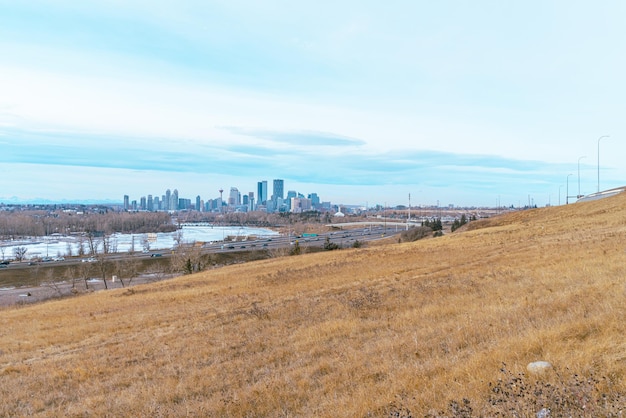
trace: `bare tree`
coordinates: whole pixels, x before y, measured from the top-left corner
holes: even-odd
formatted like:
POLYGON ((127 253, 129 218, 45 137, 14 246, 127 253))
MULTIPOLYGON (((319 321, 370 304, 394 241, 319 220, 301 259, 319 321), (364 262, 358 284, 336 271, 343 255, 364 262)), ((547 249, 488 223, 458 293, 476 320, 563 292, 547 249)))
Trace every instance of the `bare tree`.
POLYGON ((91 232, 87 234, 87 241, 89 252, 90 255, 94 256, 97 254, 99 245, 100 244, 98 238, 91 232))
POLYGON ((135 238, 133 234, 131 237, 131 244, 128 252, 132 255, 133 254, 135 253, 135 238))
POLYGON ((106 290, 107 288, 108 290, 108 285, 106 279, 107 274, 108 270, 108 266, 106 258, 106 254, 102 253, 96 255, 96 262, 98 269, 103 281, 106 290))
POLYGON ((180 229, 176 231, 173 238, 175 243, 175 247, 177 248, 181 246, 183 242, 183 233, 181 229, 180 229))
POLYGON ((152 265, 148 270, 147 281, 152 282, 160 281, 166 278, 166 274, 167 268, 165 264, 161 262, 157 262, 152 265))
POLYGON ((111 239, 110 235, 104 235, 102 241, 102 250, 104 254, 108 254, 110 253, 111 239))
POLYGON ((132 280, 139 275, 139 268, 140 266, 138 260, 134 259, 126 259, 121 261, 117 261, 114 266, 114 270, 122 285, 122 287, 130 286, 132 284, 132 280), (124 278, 126 278, 128 282, 124 283, 124 278))
POLYGON ((91 268, 89 264, 87 263, 79 263, 77 266, 76 273, 77 279, 82 279, 84 282, 85 286, 85 290, 89 289, 88 283, 89 275, 91 268))
POLYGON ((14 247, 13 251, 14 257, 18 262, 20 262, 25 259, 25 254, 28 252, 27 248, 22 246, 17 246, 19 247, 14 247))
POLYGON ((84 241, 84 237, 82 236, 81 235, 78 239, 78 256, 84 256, 86 253, 84 241))
POLYGON ((202 255, 202 249, 200 245, 192 244, 184 244, 177 246, 170 259, 171 272, 176 273, 190 274, 203 270, 205 266, 202 255))
POLYGON ((57 296, 61 296, 63 295, 62 291, 62 287, 60 283, 55 282, 52 270, 48 269, 45 273, 45 277, 46 281, 43 283, 47 287, 53 290, 57 295, 57 296))
POLYGON ((66 254, 69 258, 70 257, 74 254, 73 253, 71 242, 68 241, 66 244, 66 254))
POLYGON ((73 266, 69 266, 65 271, 63 276, 65 280, 71 283, 72 294, 73 293, 77 293, 76 284, 80 277, 79 278, 80 275, 78 271, 79 270, 77 267, 73 266))

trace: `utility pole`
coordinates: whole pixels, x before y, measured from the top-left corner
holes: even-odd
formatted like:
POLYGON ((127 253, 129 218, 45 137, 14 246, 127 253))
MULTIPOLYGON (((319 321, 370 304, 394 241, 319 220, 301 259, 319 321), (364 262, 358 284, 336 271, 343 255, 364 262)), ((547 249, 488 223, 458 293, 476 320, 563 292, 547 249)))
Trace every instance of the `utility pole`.
POLYGON ((408 197, 409 201, 408 212, 407 226, 406 228, 408 231, 409 227, 411 212, 411 196, 409 192, 408 197))
POLYGON ((586 158, 586 156, 582 156, 578 158, 578 192, 577 199, 580 199, 582 196, 580 192, 580 160, 584 158, 586 158))
POLYGON ((597 150, 597 191, 599 194, 600 188, 600 140, 603 138, 607 138, 610 136, 608 135, 604 135, 600 137, 599 136, 597 143, 598 143, 597 150))

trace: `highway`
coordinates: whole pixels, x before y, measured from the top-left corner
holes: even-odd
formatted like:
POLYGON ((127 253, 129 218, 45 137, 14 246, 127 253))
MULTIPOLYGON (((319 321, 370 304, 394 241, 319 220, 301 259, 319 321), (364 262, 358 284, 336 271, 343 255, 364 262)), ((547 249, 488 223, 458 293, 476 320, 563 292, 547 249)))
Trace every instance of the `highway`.
POLYGON ((355 240, 363 243, 388 237, 402 232, 404 229, 377 227, 368 228, 363 228, 335 231, 318 234, 303 234, 302 236, 290 235, 289 236, 283 235, 275 237, 233 242, 217 242, 203 245, 203 249, 210 253, 214 252, 218 253, 222 252, 245 251, 264 249, 276 249, 290 247, 297 243, 302 247, 323 247, 327 237, 331 243, 335 243, 341 248, 353 247, 355 240))
MULTIPOLYGON (((302 236, 290 235, 282 235, 263 238, 224 242, 220 241, 202 244, 202 254, 268 250, 291 248, 297 243, 301 248, 314 247, 323 247, 327 237, 331 243, 337 244, 341 248, 353 247, 356 241, 364 243, 385 238, 401 233, 405 228, 388 226, 371 226, 370 227, 341 230, 317 234, 306 234, 302 236)), ((48 266, 66 266, 84 263, 93 264, 98 261, 94 258, 86 255, 81 257, 67 257, 60 261, 16 262, 0 265, 0 269, 4 270, 23 269, 48 266)), ((168 258, 173 250, 163 249, 161 250, 152 250, 146 253, 136 253, 131 256, 135 259, 151 259, 168 258)), ((106 262, 114 262, 129 258, 129 253, 112 253, 105 256, 106 262)))

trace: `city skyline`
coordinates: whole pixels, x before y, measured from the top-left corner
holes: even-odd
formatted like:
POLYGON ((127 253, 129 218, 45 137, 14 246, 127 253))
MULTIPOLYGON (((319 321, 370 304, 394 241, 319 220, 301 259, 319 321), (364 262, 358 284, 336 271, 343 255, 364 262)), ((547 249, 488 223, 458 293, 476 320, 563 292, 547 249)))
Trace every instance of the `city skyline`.
POLYGON ((352 205, 407 204, 409 193, 418 205, 451 204, 462 206, 519 206, 531 199, 539 206, 565 204, 567 188, 584 194, 625 185, 626 128, 621 113, 626 65, 621 52, 626 30, 621 21, 626 5, 614 0, 596 4, 569 1, 506 3, 488 1, 443 3, 401 0, 391 5, 348 0, 340 3, 322 0, 312 7, 269 0, 262 3, 183 0, 175 3, 138 1, 131 2, 95 0, 87 3, 45 0, 15 2, 0 1, 0 202, 59 201, 117 201, 124 193, 136 196, 165 184, 176 184, 181 195, 194 196, 233 186, 258 194, 257 178, 282 178, 296 190, 314 190, 329 201, 352 205))
POLYGON ((253 211, 260 210, 268 212, 279 212, 283 211, 300 212, 310 210, 331 210, 331 202, 322 202, 317 192, 310 192, 306 194, 296 190, 288 190, 285 198, 284 179, 272 179, 273 188, 271 196, 267 196, 267 180, 257 181, 258 195, 251 191, 242 193, 237 187, 231 186, 226 198, 224 198, 224 189, 217 190, 219 197, 215 195, 206 195, 204 199, 199 193, 194 198, 180 195, 177 188, 172 189, 168 188, 162 195, 143 194, 137 199, 125 194, 122 201, 123 210, 163 211, 192 210, 207 212, 215 211, 220 212, 224 210, 231 211, 253 211))

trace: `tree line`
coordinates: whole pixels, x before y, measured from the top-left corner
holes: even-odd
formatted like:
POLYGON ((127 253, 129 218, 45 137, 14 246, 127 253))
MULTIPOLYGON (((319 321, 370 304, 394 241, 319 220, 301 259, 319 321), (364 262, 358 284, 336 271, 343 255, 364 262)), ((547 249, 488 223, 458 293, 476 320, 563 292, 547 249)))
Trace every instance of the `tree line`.
POLYGON ((32 210, 34 211, 0 211, 0 239, 8 240, 28 236, 47 236, 58 233, 64 235, 87 233, 97 233, 102 234, 125 233, 169 232, 177 230, 169 214, 164 212, 122 212, 106 211, 78 213, 74 212, 32 210))

